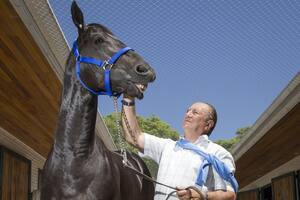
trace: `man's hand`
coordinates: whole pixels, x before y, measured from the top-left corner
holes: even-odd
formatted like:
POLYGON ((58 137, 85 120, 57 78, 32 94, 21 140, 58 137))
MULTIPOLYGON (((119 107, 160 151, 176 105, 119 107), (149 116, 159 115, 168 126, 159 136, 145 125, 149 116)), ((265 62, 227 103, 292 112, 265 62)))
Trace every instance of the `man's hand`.
POLYGON ((189 188, 177 187, 178 191, 177 190, 177 195, 180 200, 205 200, 205 197, 203 193, 199 191, 193 190, 195 189, 189 188))
POLYGON ((134 101, 135 99, 135 98, 130 96, 126 94, 123 94, 123 99, 128 100, 134 101))

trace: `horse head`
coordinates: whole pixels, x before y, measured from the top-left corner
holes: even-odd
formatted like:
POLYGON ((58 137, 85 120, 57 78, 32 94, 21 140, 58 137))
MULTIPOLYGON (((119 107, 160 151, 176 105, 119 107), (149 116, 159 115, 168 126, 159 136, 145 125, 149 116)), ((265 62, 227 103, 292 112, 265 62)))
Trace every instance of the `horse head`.
MULTIPOLYGON (((124 94, 141 99, 143 98, 143 93, 147 86, 147 84, 155 80, 155 72, 143 58, 133 50, 127 50, 118 57, 113 65, 109 65, 108 67, 110 71, 110 79, 109 81, 112 93, 117 94, 124 94)), ((107 28, 102 25, 94 23, 85 25, 84 22, 84 17, 82 12, 74 0, 71 9, 73 21, 78 30, 78 37, 76 43, 80 56, 83 57, 91 58, 102 61, 107 61, 127 46, 122 42, 107 28)), ((92 64, 81 62, 79 71, 81 80, 87 87, 94 91, 105 91, 106 87, 105 76, 105 66, 100 67, 92 64)))

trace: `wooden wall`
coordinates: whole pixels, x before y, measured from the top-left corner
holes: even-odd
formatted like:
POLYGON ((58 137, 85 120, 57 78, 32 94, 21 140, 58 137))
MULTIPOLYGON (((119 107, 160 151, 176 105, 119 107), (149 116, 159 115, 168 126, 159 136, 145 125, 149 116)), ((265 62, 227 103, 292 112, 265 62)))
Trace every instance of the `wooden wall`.
POLYGON ((252 190, 238 193, 238 198, 236 199, 241 200, 259 200, 259 191, 257 188, 256 190, 252 190))
POLYGON ((30 34, 8 0, 1 0, 0 3, 0 91, 0 126, 43 156, 46 157, 53 142, 53 135, 55 130, 59 106, 61 88, 61 84, 59 80, 30 34))
POLYGON ((236 161, 236 171, 235 175, 241 188, 242 188, 254 181, 258 179, 264 175, 296 157, 299 156, 300 150, 300 139, 299 135, 300 131, 300 103, 299 103, 288 113, 275 125, 255 144, 245 153, 236 161))
POLYGON ((285 175, 272 179, 273 200, 296 200, 296 186, 295 177, 294 173, 290 173, 285 175))
POLYGON ((300 177, 299 171, 297 172, 291 172, 272 179, 270 184, 263 187, 252 190, 240 192, 239 191, 237 200, 297 200, 297 192, 299 196, 300 194, 300 190, 299 181, 300 177), (267 193, 263 193, 265 189, 268 189, 267 193), (298 182, 297 184, 297 180, 298 178, 298 182), (268 196, 263 196, 266 195, 268 196))
POLYGON ((45 158, 44 158, 28 146, 23 143, 3 129, 1 127, 0 129, 0 145, 1 145, 15 152, 20 155, 24 156, 25 157, 29 160, 31 161, 31 191, 37 190, 38 186, 38 170, 43 168, 45 160, 45 158))
POLYGON ((1 200, 27 200, 29 196, 30 190, 30 181, 31 161, 7 149, 3 147, 0 147, 1 161, 0 173, 1 175, 1 200))

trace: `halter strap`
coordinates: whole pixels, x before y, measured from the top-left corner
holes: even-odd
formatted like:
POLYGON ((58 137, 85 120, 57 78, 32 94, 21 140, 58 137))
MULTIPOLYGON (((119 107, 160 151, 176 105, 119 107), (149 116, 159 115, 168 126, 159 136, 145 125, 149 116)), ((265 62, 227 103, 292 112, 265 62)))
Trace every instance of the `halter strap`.
POLYGON ((112 56, 108 61, 104 61, 100 60, 90 57, 82 57, 79 52, 78 49, 77 45, 77 41, 76 40, 73 44, 72 52, 76 59, 76 74, 77 78, 83 87, 93 94, 96 95, 103 95, 116 96, 118 97, 122 94, 114 93, 112 91, 110 81, 110 71, 113 66, 118 59, 124 54, 128 51, 133 49, 129 47, 126 47, 121 49, 112 56), (104 69, 104 83, 105 91, 95 91, 87 86, 82 80, 80 76, 80 63, 83 63, 81 62, 85 63, 92 64, 104 69))
POLYGON ((129 47, 126 47, 121 49, 111 57, 108 62, 111 66, 112 65, 118 60, 118 58, 128 51, 133 49, 129 47))

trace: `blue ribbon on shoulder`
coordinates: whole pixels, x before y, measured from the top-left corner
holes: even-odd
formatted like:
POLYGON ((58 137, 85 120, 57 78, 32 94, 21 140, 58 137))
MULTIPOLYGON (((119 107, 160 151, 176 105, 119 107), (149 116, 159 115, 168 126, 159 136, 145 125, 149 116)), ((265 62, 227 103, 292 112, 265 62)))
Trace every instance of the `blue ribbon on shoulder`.
POLYGON ((197 146, 184 139, 181 139, 177 141, 176 145, 181 147, 181 148, 189 150, 203 157, 203 163, 201 164, 196 182, 197 185, 202 186, 203 186, 207 178, 209 166, 211 165, 220 176, 225 180, 231 184, 234 189, 234 190, 237 194, 238 189, 238 185, 237 181, 234 176, 233 171, 232 171, 219 159, 215 156, 204 152, 197 146))

